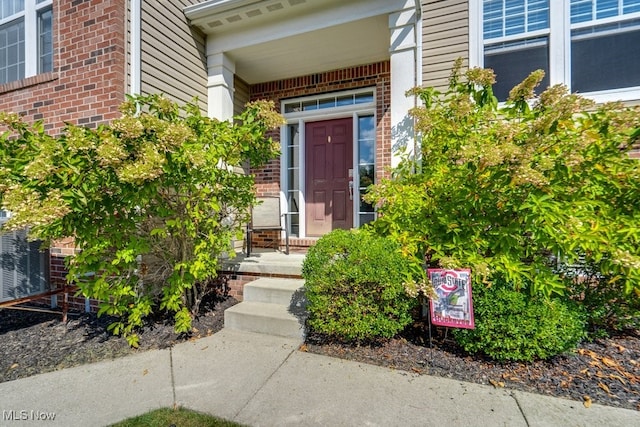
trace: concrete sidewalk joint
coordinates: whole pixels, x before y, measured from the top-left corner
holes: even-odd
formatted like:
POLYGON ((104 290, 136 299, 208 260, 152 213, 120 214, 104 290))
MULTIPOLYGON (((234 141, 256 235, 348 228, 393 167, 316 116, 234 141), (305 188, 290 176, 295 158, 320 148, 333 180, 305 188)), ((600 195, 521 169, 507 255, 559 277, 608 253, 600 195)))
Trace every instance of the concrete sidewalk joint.
POLYGON ((173 358, 173 347, 169 347, 169 355, 170 369, 171 379, 172 401, 172 407, 175 408, 177 407, 176 393, 175 376, 173 358))
POLYGON ((259 393, 260 393, 267 383, 269 383, 274 376, 287 362, 293 353, 297 351, 297 349, 295 349, 290 352, 282 362, 271 374, 253 394, 249 398, 241 408, 237 412, 234 416, 232 420, 237 420, 240 414, 255 397, 259 393))
POLYGON ((527 427, 530 427, 530 424, 524 411, 517 397, 514 393, 509 393, 510 396, 515 400, 516 404, 522 415, 527 427))

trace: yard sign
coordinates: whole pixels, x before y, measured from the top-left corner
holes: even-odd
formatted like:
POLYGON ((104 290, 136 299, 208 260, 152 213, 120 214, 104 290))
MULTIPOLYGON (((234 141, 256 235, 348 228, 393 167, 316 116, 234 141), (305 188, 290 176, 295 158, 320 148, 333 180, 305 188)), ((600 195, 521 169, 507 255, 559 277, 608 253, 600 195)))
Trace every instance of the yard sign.
POLYGON ((468 269, 453 270, 449 269, 428 269, 429 279, 438 298, 430 298, 430 306, 431 322, 435 325, 451 327, 473 329, 474 327, 474 318, 472 300, 470 270, 468 269))

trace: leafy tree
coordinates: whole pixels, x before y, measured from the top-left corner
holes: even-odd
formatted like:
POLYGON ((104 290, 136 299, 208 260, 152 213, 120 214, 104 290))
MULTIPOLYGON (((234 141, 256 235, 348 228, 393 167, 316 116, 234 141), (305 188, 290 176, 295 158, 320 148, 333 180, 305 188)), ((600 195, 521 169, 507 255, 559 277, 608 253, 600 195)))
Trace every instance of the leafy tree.
POLYGON ((445 267, 472 267, 475 283, 489 285, 495 279, 504 280, 516 290, 549 296, 572 296, 567 292, 576 276, 564 274, 558 267, 585 261, 608 281, 606 286, 620 290, 620 299, 639 301, 640 292, 640 164, 627 154, 640 135, 640 116, 638 108, 627 108, 617 103, 597 106, 560 85, 552 86, 536 97, 533 91, 543 77, 543 71, 536 71, 512 90, 505 106, 499 106, 492 92, 493 71, 474 68, 461 73, 459 61, 452 73, 448 90, 442 94, 432 88, 419 88, 411 92, 422 100, 422 105, 414 109, 415 126, 422 139, 421 151, 416 158, 406 158, 391 178, 373 187, 368 199, 378 204, 380 216, 374 225, 379 232, 393 236, 404 248, 405 253, 418 265, 426 261, 445 267))
POLYGON ((94 130, 68 124, 61 136, 53 137, 45 132, 42 123, 26 124, 15 114, 1 113, 0 120, 8 129, 0 143, 0 203, 13 214, 3 228, 10 230, 29 228, 31 237, 49 244, 56 239, 73 236, 80 251, 68 260, 69 280, 78 285, 82 294, 101 301, 100 312, 120 317, 110 326, 116 334, 124 334, 131 345, 138 345, 135 330, 155 307, 175 313, 175 331, 186 332, 211 279, 215 277, 220 254, 231 251, 231 239, 240 233, 241 224, 247 220, 248 207, 254 202, 253 177, 237 171, 247 161, 257 167, 277 155, 277 146, 264 134, 283 120, 268 102, 250 103, 234 123, 208 118, 193 104, 181 109, 161 95, 130 97, 121 107, 122 116, 94 130))

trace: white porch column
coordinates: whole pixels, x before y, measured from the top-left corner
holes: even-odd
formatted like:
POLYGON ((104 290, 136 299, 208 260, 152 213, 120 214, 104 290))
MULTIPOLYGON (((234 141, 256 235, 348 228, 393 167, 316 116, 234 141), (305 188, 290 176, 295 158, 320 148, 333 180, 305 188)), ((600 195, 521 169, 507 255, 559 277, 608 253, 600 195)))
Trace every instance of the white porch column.
POLYGON ((208 115, 219 120, 231 120, 234 114, 234 108, 233 104, 234 96, 234 85, 235 63, 224 53, 209 54, 207 58, 208 72, 208 115))
POLYGON ((415 2, 407 0, 403 9, 389 15, 389 27, 391 31, 390 50, 391 80, 391 99, 392 167, 397 166, 400 160, 400 153, 405 152, 413 153, 414 149, 413 121, 407 112, 414 107, 414 99, 405 95, 406 91, 418 85, 417 74, 419 56, 417 50, 419 34, 416 30, 418 19, 418 15, 415 2))

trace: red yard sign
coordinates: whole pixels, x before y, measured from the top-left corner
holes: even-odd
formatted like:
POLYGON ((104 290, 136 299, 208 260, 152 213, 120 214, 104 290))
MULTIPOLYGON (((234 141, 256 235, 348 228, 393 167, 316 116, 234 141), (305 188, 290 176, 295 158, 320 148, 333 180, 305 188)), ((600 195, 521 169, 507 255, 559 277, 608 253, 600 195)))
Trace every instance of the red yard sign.
POLYGON ((472 299, 470 269, 464 269, 457 270, 447 269, 428 269, 429 278, 437 297, 430 300, 430 306, 431 322, 435 325, 459 328, 463 328, 474 329, 474 319, 472 299))

